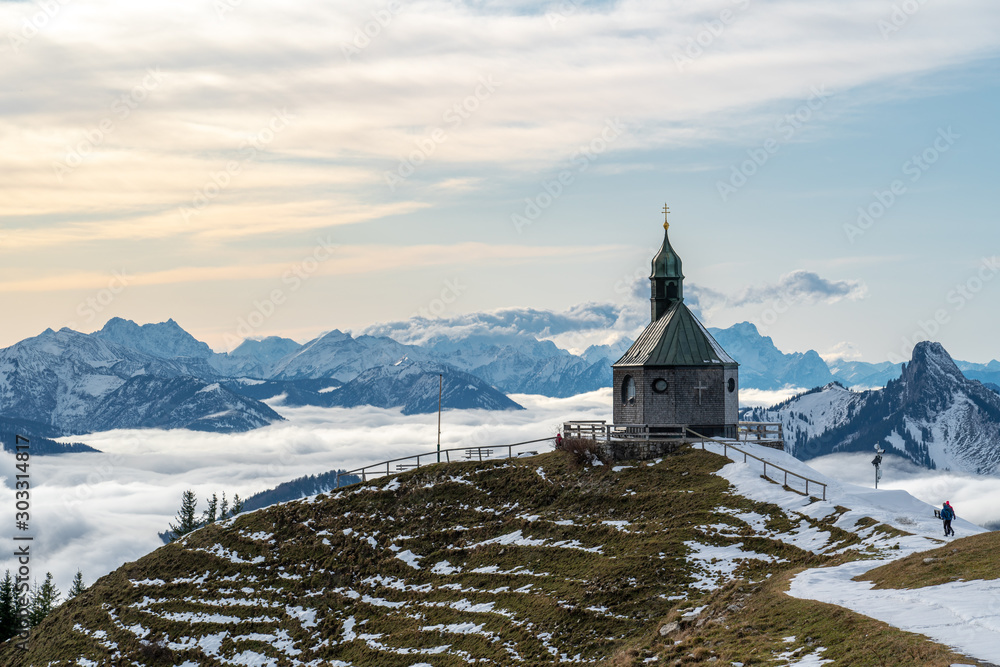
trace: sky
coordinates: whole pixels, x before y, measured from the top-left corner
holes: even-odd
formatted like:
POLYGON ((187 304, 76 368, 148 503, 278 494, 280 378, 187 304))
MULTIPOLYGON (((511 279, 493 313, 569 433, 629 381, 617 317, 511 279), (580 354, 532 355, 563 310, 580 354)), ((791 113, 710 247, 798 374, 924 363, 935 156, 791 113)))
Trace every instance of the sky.
POLYGON ((634 304, 661 238, 664 201, 670 206, 671 242, 684 261, 687 292, 709 327, 751 320, 785 352, 815 349, 828 358, 903 361, 917 340, 938 339, 955 358, 981 362, 1000 357, 992 332, 1000 326, 1000 238, 989 193, 995 184, 1000 98, 1000 6, 994 2, 694 0, 543 3, 445 0, 294 4, 241 0, 124 3, 116 0, 0 1, 0 172, 0 347, 63 325, 89 333, 115 315, 143 323, 171 319, 221 352, 242 336, 284 335, 303 342, 331 328, 360 331, 377 323, 517 308, 565 311, 583 304, 634 304))

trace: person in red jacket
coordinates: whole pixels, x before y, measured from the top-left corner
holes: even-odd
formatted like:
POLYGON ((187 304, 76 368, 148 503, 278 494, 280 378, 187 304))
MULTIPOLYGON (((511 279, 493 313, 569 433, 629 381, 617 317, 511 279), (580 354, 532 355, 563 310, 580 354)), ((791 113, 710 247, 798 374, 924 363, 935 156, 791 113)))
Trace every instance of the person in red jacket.
POLYGON ((952 520, 957 517, 949 501, 945 501, 944 505, 940 511, 940 516, 943 521, 944 531, 944 536, 954 536, 955 534, 951 526, 952 520))

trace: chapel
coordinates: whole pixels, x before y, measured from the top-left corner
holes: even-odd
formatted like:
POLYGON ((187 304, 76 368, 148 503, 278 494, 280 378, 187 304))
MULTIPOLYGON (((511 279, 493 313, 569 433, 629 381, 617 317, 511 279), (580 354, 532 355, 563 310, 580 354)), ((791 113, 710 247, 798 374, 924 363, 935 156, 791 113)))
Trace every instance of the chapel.
POLYGON ((628 350, 613 366, 613 417, 615 425, 646 425, 651 435, 684 426, 701 435, 711 437, 736 438, 739 420, 738 365, 722 348, 684 302, 684 278, 681 259, 670 244, 667 217, 669 209, 664 206, 664 236, 662 244, 652 261, 651 282, 651 321, 628 350))

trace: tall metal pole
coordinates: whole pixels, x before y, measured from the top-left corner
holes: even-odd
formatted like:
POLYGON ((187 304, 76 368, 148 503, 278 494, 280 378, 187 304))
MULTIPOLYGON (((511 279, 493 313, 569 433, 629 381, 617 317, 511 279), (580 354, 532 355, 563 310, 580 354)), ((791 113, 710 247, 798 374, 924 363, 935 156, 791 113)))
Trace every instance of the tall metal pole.
POLYGON ((440 463, 440 450, 441 428, 441 414, 442 404, 443 382, 443 373, 439 375, 439 401, 438 422, 437 445, 437 462, 440 463))
POLYGON ((874 447, 876 455, 872 462, 872 463, 875 468, 875 488, 878 489, 878 483, 881 477, 881 471, 880 466, 882 462, 882 458, 881 454, 883 454, 885 450, 881 449, 877 443, 874 447))

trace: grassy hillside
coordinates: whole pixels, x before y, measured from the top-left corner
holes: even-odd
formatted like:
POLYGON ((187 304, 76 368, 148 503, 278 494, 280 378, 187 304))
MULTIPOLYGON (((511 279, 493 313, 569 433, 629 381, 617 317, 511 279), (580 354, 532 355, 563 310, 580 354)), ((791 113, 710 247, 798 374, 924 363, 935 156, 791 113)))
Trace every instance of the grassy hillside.
POLYGON ((939 585, 961 580, 991 580, 1000 578, 1000 571, 997 567, 996 555, 1000 549, 1000 533, 990 532, 954 541, 938 549, 922 552, 869 571, 859 579, 874 582, 876 589, 911 589, 939 585))
POLYGON ((34 632, 26 653, 7 643, 0 651, 1 665, 320 665, 385 667, 538 664, 573 661, 607 665, 670 664, 778 665, 812 654, 841 665, 946 665, 968 661, 922 638, 838 608, 783 595, 789 576, 800 568, 876 555, 892 547, 893 531, 863 521, 855 533, 832 527, 844 508, 819 521, 734 494, 726 481, 712 474, 727 461, 710 453, 688 449, 662 460, 625 467, 577 466, 560 451, 526 459, 427 466, 396 477, 250 513, 200 530, 100 579, 83 595, 63 605, 34 632))

